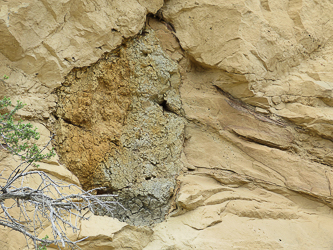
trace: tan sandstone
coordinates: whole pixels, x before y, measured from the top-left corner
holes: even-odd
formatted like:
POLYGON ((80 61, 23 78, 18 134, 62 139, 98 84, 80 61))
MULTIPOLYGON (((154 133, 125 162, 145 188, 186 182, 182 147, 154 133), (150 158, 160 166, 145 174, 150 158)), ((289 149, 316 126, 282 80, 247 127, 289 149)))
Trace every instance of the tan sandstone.
MULTIPOLYGON (((127 221, 121 214, 117 217, 132 224, 143 225, 160 222, 149 227, 136 227, 115 219, 95 215, 81 225, 81 234, 70 237, 91 237, 81 243, 82 249, 304 249, 332 249, 333 217, 332 211, 333 171, 332 97, 333 91, 333 24, 331 16, 333 5, 330 1, 233 0, 229 1, 197 0, 137 1, 38 1, 3 1, 0 5, 0 73, 8 75, 9 79, 0 81, 1 93, 29 104, 20 114, 22 118, 33 121, 47 138, 51 129, 56 127, 60 132, 56 145, 60 161, 77 176, 86 188, 105 184, 111 191, 120 190, 124 200, 140 197, 128 206, 134 215, 143 207, 150 211, 127 221), (108 61, 107 55, 118 55, 116 59, 108 61), (147 206, 152 196, 156 205, 147 206), (161 207, 165 209, 160 213, 154 213, 161 207)), ((72 183, 77 183, 78 179, 55 160, 41 164, 44 171, 72 183)), ((23 249, 25 244, 21 236, 4 229, 0 235, 6 249, 23 249)), ((1 160, 1 167, 11 167, 13 163, 8 158, 1 160)))

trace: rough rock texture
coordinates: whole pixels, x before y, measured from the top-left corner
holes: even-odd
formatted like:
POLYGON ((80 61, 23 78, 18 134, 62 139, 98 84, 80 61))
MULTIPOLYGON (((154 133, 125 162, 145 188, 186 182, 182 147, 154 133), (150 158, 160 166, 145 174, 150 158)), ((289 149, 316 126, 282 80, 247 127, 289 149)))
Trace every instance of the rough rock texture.
POLYGON ((226 3, 217 3, 209 1, 189 1, 185 3, 171 1, 164 7, 163 16, 171 20, 176 30, 176 34, 182 46, 201 68, 188 70, 183 73, 183 82, 181 93, 186 117, 195 124, 187 126, 188 139, 185 146, 185 154, 189 163, 202 171, 213 169, 233 170, 238 174, 248 176, 254 181, 267 182, 263 185, 277 185, 313 196, 331 205, 332 175, 330 157, 332 150, 329 101, 332 95, 330 90, 333 86, 329 78, 322 79, 310 73, 311 65, 323 64, 329 68, 330 35, 333 31, 332 23, 328 21, 328 11, 333 9, 331 3, 326 6, 316 5, 310 1, 299 4, 291 2, 252 2, 234 1, 226 3), (226 13, 227 23, 218 18, 218 13, 226 13), (313 8, 320 8, 323 13, 313 14, 313 8), (222 21, 224 25, 210 25, 222 21), (194 22, 203 18, 206 22, 194 22), (324 24, 325 29, 316 29, 324 24), (320 19, 310 15, 320 15, 320 19), (208 146, 198 148, 203 143, 208 146), (199 33, 207 32, 205 37, 199 33), (203 131, 203 126, 210 128, 203 131), (283 18, 285 22, 277 22, 283 18))
POLYGON ((333 233, 331 208, 303 197, 293 192, 286 192, 276 189, 264 189, 240 179, 236 174, 226 172, 220 180, 213 176, 190 175, 180 178, 182 186, 179 192, 178 206, 182 213, 170 218, 165 222, 157 225, 154 229, 153 240, 143 249, 147 250, 160 249, 283 249, 330 249, 333 243, 331 235, 333 233), (226 178, 229 185, 226 185, 226 178))
POLYGON ((49 94, 56 88, 60 86, 66 75, 75 67, 87 66, 95 62, 106 52, 113 50, 122 43, 123 39, 136 35, 143 28, 147 12, 155 13, 163 4, 162 0, 154 1, 154 4, 149 4, 143 0, 115 1, 99 0, 95 1, 75 0, 26 0, 0 1, 0 35, 1 39, 0 48, 0 73, 10 77, 6 82, 0 82, 3 92, 15 99, 19 99, 28 104, 30 113, 26 112, 26 118, 42 120, 49 118, 50 110, 54 107, 55 97, 49 94))
POLYGON ((184 138, 184 120, 179 116, 182 112, 179 92, 180 78, 177 65, 169 59, 158 44, 153 30, 146 30, 145 34, 132 40, 127 41, 125 45, 115 52, 107 54, 93 66, 73 70, 56 93, 59 99, 55 115, 57 119, 55 123, 56 147, 62 161, 80 180, 85 189, 90 189, 98 187, 108 187, 107 192, 112 192, 119 195, 120 201, 127 210, 119 209, 115 216, 137 225, 162 221, 169 209, 169 200, 173 193, 176 182, 175 178, 182 167, 180 159, 184 138))
MULTIPOLYGON (((214 1, 168 1, 162 10, 163 18, 172 24, 182 49, 187 53, 183 59, 179 58, 182 78, 181 94, 183 106, 188 123, 186 127, 184 153, 183 157, 185 165, 191 174, 181 178, 181 186, 173 215, 167 222, 162 223, 155 228, 154 240, 145 249, 251 249, 329 249, 333 243, 330 237, 324 238, 326 230, 331 232, 332 214, 332 163, 331 159, 332 147, 330 123, 332 78, 332 68, 330 60, 332 26, 328 13, 332 11, 333 5, 321 3, 317 5, 313 2, 243 1, 218 2, 214 1), (318 225, 320 229, 312 233, 313 225, 318 225), (298 238, 304 239, 299 243, 298 238)), ((173 55, 181 54, 181 50, 168 41, 162 46, 173 55)), ((166 40, 167 29, 158 28, 161 41, 166 40)))
POLYGON ((143 0, 142 5, 137 1, 133 0, 127 1, 108 1, 102 0, 94 1, 48 0, 42 1, 30 0, 26 1, 15 0, 1 2, 1 33, 2 41, 0 50, 3 55, 26 73, 37 77, 42 83, 51 88, 59 84, 65 74, 74 66, 84 66, 96 61, 104 52, 113 49, 121 43, 123 37, 127 38, 136 34, 143 26, 147 12, 155 12, 160 8, 163 2, 158 0, 154 5, 149 5, 143 0), (8 47, 13 48, 8 51, 8 47))
POLYGON ((216 69, 220 72, 230 73, 213 77, 211 81, 233 96, 255 106, 266 109, 273 113, 285 118, 300 126, 327 138, 333 139, 330 133, 330 113, 332 89, 331 79, 332 75, 331 53, 332 49, 331 35, 333 24, 329 14, 332 9, 331 3, 325 2, 318 3, 314 1, 241 1, 237 0, 225 2, 205 1, 189 1, 183 2, 175 0, 168 2, 163 11, 164 17, 172 22, 176 30, 176 35, 183 49, 200 65, 216 69))
MULTIPOLYGON (((164 2, 133 1, 98 1, 90 2, 69 0, 65 1, 27 1, 19 6, 15 1, 1 3, 0 72, 10 76, 9 80, 0 82, 4 94, 24 100, 29 105, 21 114, 23 118, 51 124, 50 114, 55 108, 57 98, 51 93, 67 75, 62 87, 57 90, 58 96, 57 123, 64 145, 58 142, 58 152, 68 168, 86 165, 85 172, 73 171, 87 187, 106 185, 114 192, 121 190, 122 198, 136 197, 136 201, 146 201, 152 197, 162 198, 156 204, 162 205, 174 191, 172 210, 167 220, 148 229, 128 226, 112 219, 104 219, 110 226, 94 227, 102 223, 100 217, 93 217, 90 232, 84 224, 82 236, 89 235, 93 238, 82 243, 83 249, 217 249, 327 249, 332 248, 333 134, 332 92, 333 88, 333 22, 331 16, 333 5, 330 1, 298 0, 239 0, 223 1, 201 0, 170 0, 164 2), (176 151, 156 156, 155 148, 164 153, 172 141, 177 141, 176 151), (179 137, 183 122, 180 115, 186 120, 184 146, 180 145, 179 137), (179 160, 185 165, 177 182, 173 178, 181 167, 179 160), (129 39, 114 52, 105 54, 121 44, 123 36, 129 39), (182 81, 161 73, 166 71, 177 78, 179 70, 182 81), (148 12, 156 13, 156 18, 144 18, 148 12), (145 21, 149 34, 140 31, 145 21), (90 66, 71 71, 73 67, 90 66), (154 169, 169 170, 155 173, 154 169), (162 190, 161 180, 167 184, 162 190), (158 144, 163 137, 166 143, 158 144), (71 94, 64 91, 73 88, 71 94), (83 163, 87 159, 94 164, 83 163), (158 39, 150 38, 154 33, 158 39), (180 86, 180 99, 177 93, 180 86)), ((134 218, 134 223, 141 224, 145 212, 134 218)), ((131 213, 136 211, 134 204, 127 203, 131 213)), ((154 214, 144 222, 153 222, 154 214)))

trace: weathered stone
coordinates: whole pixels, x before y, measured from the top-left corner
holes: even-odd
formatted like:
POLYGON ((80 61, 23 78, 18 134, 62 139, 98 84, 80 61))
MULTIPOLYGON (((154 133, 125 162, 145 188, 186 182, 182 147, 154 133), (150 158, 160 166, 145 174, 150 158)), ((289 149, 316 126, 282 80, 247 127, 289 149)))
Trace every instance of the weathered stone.
MULTIPOLYGON (((149 229, 127 226, 114 219, 105 219, 106 225, 99 227, 103 220, 98 217, 91 218, 94 230, 84 230, 84 235, 93 237, 81 243, 83 249, 274 249, 330 249, 332 245, 333 136, 332 132, 333 24, 331 17, 333 6, 330 1, 285 1, 271 0, 249 1, 175 0, 163 1, 110 1, 97 0, 92 3, 80 0, 42 1, 27 0, 24 5, 19 1, 3 1, 0 5, 0 73, 8 75, 9 79, 0 81, 1 97, 6 95, 29 104, 19 116, 51 127, 56 100, 50 93, 63 82, 62 89, 77 88, 67 96, 62 92, 57 112, 58 143, 57 148, 66 167, 81 166, 75 172, 85 187, 107 186, 110 192, 118 193, 124 204, 131 209, 117 211, 117 217, 135 224, 159 222, 167 212, 171 201, 170 217, 149 229), (183 121, 180 116, 185 119, 185 141, 182 145, 183 121), (176 182, 175 177, 182 167, 183 174, 176 182), (145 19, 148 11, 157 15, 145 19), (152 39, 151 27, 159 40, 152 39), (105 82, 109 90, 99 89, 105 82), (118 52, 108 53, 118 47, 118 52), (142 30, 145 23, 147 30, 142 30)), ((42 167, 51 174, 56 172, 49 169, 58 164, 56 159, 42 167)), ((16 242, 3 244, 9 249, 20 249, 18 237, 16 242)), ((67 171, 61 178, 76 182, 67 171)), ((4 232, 2 237, 17 237, 12 233, 4 232)), ((12 163, 4 159, 0 164, 9 167, 12 163)))
POLYGON ((67 78, 62 87, 56 90, 59 100, 56 113, 57 121, 55 125, 57 149, 61 159, 73 173, 79 177, 84 188, 106 187, 109 191, 119 194, 120 201, 129 210, 120 210, 115 212, 115 216, 135 224, 150 223, 162 221, 169 208, 169 200, 173 193, 176 177, 182 167, 180 160, 183 141, 184 120, 179 116, 182 110, 179 94, 180 79, 177 66, 162 50, 154 36, 154 30, 147 30, 146 34, 133 40, 129 40, 126 45, 115 52, 105 55, 105 58, 88 68, 76 69, 67 78))
POLYGON ((243 183, 234 179, 234 187, 219 183, 212 178, 205 175, 187 175, 180 178, 182 185, 180 189, 179 207, 189 209, 155 226, 152 241, 143 249, 147 250, 160 249, 233 249, 276 249, 326 249, 333 243, 329 235, 333 233, 331 225, 333 219, 330 208, 286 190, 266 190, 255 185, 243 183), (197 206, 193 206, 194 200, 198 201, 197 206), (313 228, 314 224, 321 225, 317 228, 313 228), (300 236, 302 241, 297 241, 300 236), (301 238, 306 234, 306 238, 301 238), (188 197, 188 199, 181 198, 188 197))

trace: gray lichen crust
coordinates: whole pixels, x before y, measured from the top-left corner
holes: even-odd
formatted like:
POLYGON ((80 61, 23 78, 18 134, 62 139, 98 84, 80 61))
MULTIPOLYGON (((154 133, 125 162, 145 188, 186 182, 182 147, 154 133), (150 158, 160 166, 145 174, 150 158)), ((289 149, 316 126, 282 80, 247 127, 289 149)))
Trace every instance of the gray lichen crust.
POLYGON ((175 177, 181 168, 180 155, 183 147, 184 127, 184 119, 180 117, 182 109, 179 93, 180 77, 178 71, 177 64, 168 58, 159 45, 151 29, 147 34, 131 41, 126 50, 130 68, 132 72, 129 82, 133 97, 121 138, 122 148, 109 156, 108 160, 102 164, 106 180, 108 178, 113 189, 120 190, 119 194, 121 202, 129 211, 122 210, 116 211, 116 216, 121 219, 125 219, 137 225, 162 221, 169 208, 168 204, 173 192, 175 184, 175 177))

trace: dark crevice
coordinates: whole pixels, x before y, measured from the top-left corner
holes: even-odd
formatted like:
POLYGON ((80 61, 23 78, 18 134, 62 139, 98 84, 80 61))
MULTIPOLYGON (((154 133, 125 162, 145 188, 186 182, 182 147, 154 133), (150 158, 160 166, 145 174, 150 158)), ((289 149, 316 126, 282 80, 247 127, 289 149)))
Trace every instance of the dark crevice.
MULTIPOLYGON (((59 120, 59 118, 55 113, 53 114, 52 114, 56 120, 59 120)), ((57 105, 58 105, 58 104, 57 103, 57 105)))
POLYGON ((84 129, 84 127, 79 125, 73 124, 69 119, 61 118, 65 123, 66 121, 66 123, 79 128, 84 129))
POLYGON ((230 131, 234 134, 240 138, 247 141, 272 148, 274 148, 285 151, 289 151, 290 149, 290 147, 285 147, 281 145, 276 144, 269 141, 267 141, 257 138, 253 137, 243 136, 239 134, 234 131, 230 131))
POLYGON ((216 85, 212 85, 217 89, 217 91, 227 98, 226 102, 233 108, 234 108, 242 112, 250 114, 258 120, 265 122, 271 123, 281 127, 287 127, 287 125, 289 125, 286 120, 280 117, 277 118, 279 119, 273 119, 271 118, 272 114, 267 115, 260 113, 257 112, 255 108, 257 107, 248 104, 234 97, 229 93, 226 92, 216 85))
POLYGON ((68 119, 60 117, 55 114, 52 115, 54 116, 56 120, 62 119, 65 123, 69 124, 82 129, 86 129, 82 126, 74 124, 68 119))
POLYGON ((163 109, 163 111, 170 112, 171 112, 171 111, 168 106, 167 103, 167 101, 163 100, 163 101, 160 105, 163 109))
MULTIPOLYGON (((162 10, 161 9, 155 14, 151 14, 151 13, 147 15, 147 21, 150 18, 152 18, 156 19, 160 22, 164 24, 167 28, 168 30, 174 33, 176 33, 176 31, 173 24, 165 19, 163 16, 162 10)), ((149 21, 148 24, 149 26, 149 21)))
POLYGON ((97 195, 110 194, 114 194, 116 190, 111 188, 101 188, 103 189, 99 189, 95 192, 97 192, 97 195))
POLYGON ((159 103, 157 102, 158 105, 162 107, 163 111, 163 113, 166 112, 176 114, 178 117, 178 114, 171 108, 170 107, 167 102, 168 101, 164 100, 163 101, 159 103))

